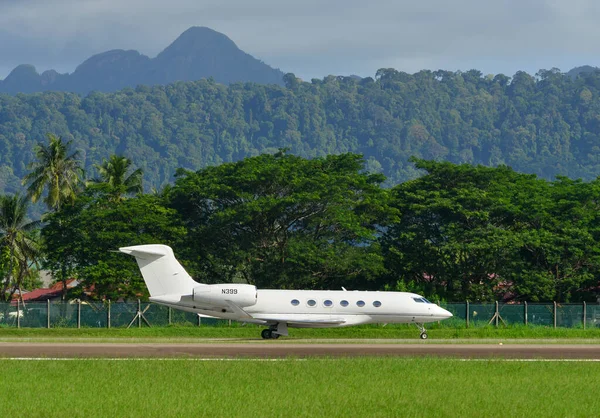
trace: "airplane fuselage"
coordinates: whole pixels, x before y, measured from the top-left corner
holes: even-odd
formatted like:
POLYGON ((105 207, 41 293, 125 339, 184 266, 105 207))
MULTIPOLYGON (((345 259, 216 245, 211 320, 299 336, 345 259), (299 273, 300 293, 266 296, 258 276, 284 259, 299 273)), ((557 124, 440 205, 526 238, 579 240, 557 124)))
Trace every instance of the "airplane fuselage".
POLYGON ((448 312, 435 304, 428 302, 419 295, 405 292, 307 290, 282 290, 258 289, 256 304, 243 309, 252 319, 222 306, 212 306, 195 302, 191 296, 163 296, 150 298, 154 302, 212 317, 258 323, 270 323, 275 315, 279 320, 288 322, 290 327, 320 327, 317 321, 321 321, 323 327, 347 326, 374 323, 426 323, 446 319, 450 316, 448 312))

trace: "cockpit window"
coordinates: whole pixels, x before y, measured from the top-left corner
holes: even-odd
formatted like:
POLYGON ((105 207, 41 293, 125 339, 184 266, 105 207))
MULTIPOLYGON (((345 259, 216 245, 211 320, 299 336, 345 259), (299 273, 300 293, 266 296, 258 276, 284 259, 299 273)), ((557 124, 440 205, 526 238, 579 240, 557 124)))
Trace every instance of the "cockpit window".
POLYGON ((420 303, 425 303, 423 299, 423 298, 414 297, 412 298, 415 302, 420 303))
POLYGON ((421 298, 425 303, 431 304, 433 303, 424 298, 421 298))

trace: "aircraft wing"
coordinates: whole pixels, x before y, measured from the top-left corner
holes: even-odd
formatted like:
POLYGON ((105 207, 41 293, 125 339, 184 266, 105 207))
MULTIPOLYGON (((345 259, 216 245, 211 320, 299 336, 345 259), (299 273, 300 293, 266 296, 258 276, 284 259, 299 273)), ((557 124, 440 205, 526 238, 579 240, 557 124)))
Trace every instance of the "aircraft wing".
POLYGON ((316 315, 300 315, 302 316, 294 315, 257 315, 253 318, 272 323, 284 322, 291 326, 296 325, 312 326, 316 327, 323 326, 333 326, 342 324, 346 322, 346 320, 342 318, 332 318, 328 315, 324 315, 320 317, 316 315))
POLYGON ((300 325, 305 325, 326 326, 339 325, 345 323, 346 321, 341 319, 337 319, 335 320, 301 320, 303 321, 297 320, 289 320, 284 322, 287 322, 289 326, 295 324, 300 325))
POLYGON ((255 319, 245 311, 243 309, 233 302, 229 300, 225 301, 230 309, 236 314, 242 318, 253 319, 255 319))
POLYGON ((251 315, 232 301, 227 300, 226 302, 228 307, 243 320, 248 319, 263 321, 267 323, 275 323, 284 322, 290 325, 316 326, 333 326, 342 324, 346 322, 346 320, 342 318, 333 318, 329 315, 281 315, 263 314, 251 315))

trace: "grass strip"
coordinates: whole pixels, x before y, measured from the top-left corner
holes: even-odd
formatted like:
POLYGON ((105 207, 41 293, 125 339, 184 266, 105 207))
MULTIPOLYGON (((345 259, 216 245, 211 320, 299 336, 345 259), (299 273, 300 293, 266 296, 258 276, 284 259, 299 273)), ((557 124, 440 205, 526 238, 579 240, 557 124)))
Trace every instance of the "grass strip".
MULTIPOLYGON (((90 341, 113 340, 138 342, 145 339, 168 340, 174 339, 181 340, 234 338, 247 339, 258 339, 262 328, 257 326, 235 326, 172 326, 128 329, 120 328, 53 328, 49 329, 41 328, 0 328, 0 341, 33 340, 89 339, 90 341)), ((555 328, 528 326, 494 327, 490 326, 478 328, 433 328, 428 331, 431 341, 442 340, 475 340, 482 339, 491 340, 524 339, 533 340, 537 339, 578 340, 600 340, 600 328, 583 329, 577 328, 555 328)), ((385 326, 367 325, 354 327, 321 329, 290 329, 290 336, 279 340, 317 339, 420 339, 417 328, 404 325, 391 325, 385 326)))
POLYGON ((350 359, 310 359, 303 361, 258 362, 254 361, 120 361, 98 360, 44 361, 20 361, 0 360, 4 375, 0 382, 0 416, 56 417, 63 416, 82 417, 111 416, 127 417, 230 416, 234 417, 343 416, 449 416, 595 416, 600 409, 600 400, 595 389, 600 385, 600 363, 563 363, 482 361, 467 362, 445 359, 354 358, 350 359))

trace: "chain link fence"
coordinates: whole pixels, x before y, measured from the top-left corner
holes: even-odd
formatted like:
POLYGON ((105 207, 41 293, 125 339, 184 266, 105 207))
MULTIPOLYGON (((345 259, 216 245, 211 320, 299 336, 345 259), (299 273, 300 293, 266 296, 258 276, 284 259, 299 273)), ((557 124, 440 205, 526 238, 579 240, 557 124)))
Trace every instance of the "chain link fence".
POLYGON ((17 303, 0 303, 0 327, 55 328, 113 328, 143 327, 154 326, 183 325, 194 326, 205 325, 212 326, 230 324, 230 321, 203 317, 191 312, 186 312, 147 302, 123 302, 115 303, 105 302, 79 301, 75 300, 67 302, 30 302, 25 304, 17 303))
MULTIPOLYGON (((201 325, 214 326, 231 324, 231 321, 200 317, 196 313, 186 312, 147 302, 122 302, 118 303, 83 301, 74 300, 65 303, 59 302, 32 302, 25 304, 15 303, 0 303, 0 327, 55 328, 59 327, 82 328, 117 328, 180 325, 197 326, 201 325)), ((472 327, 512 325, 528 325, 552 327, 583 328, 600 327, 600 304, 543 304, 525 303, 521 304, 479 303, 441 303, 440 305, 455 315, 450 319, 440 322, 443 327, 472 327)))
POLYGON ((450 319, 441 323, 450 326, 478 327, 492 325, 496 326, 505 325, 530 325, 551 327, 578 328, 585 328, 600 327, 600 304, 589 304, 585 303, 575 304, 543 303, 533 303, 511 304, 492 303, 482 304, 466 302, 462 303, 441 303, 440 305, 455 315, 450 319))

